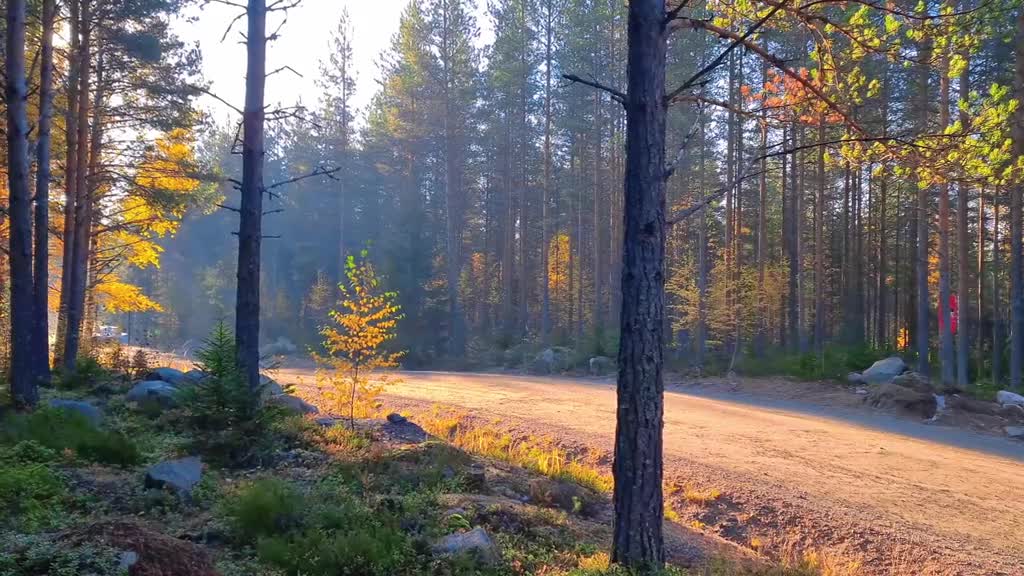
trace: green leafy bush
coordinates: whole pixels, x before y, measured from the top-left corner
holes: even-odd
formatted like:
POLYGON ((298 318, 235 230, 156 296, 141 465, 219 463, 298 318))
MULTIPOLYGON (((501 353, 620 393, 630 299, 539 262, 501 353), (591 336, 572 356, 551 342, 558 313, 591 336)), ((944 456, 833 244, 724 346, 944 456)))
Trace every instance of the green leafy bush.
POLYGON ((788 376, 803 380, 817 380, 822 379, 845 380, 847 374, 854 371, 859 372, 867 368, 874 362, 888 355, 888 351, 856 346, 826 346, 822 353, 794 354, 776 350, 767 351, 764 355, 744 354, 738 361, 736 367, 737 372, 751 376, 768 376, 777 375, 788 376))
POLYGON ((78 390, 89 389, 93 387, 102 379, 110 375, 107 371, 96 358, 89 356, 83 356, 76 362, 74 371, 66 374, 62 374, 57 381, 59 388, 70 390, 78 390))
POLYGON ((41 446, 57 452, 71 450, 77 455, 90 461, 126 467, 138 464, 141 460, 141 454, 134 442, 117 432, 98 429, 83 416, 72 412, 48 408, 41 408, 29 414, 13 414, 6 417, 0 425, 0 444, 15 445, 24 441, 32 441, 41 446))
POLYGON ((31 535, 19 534, 11 537, 5 542, 0 542, 0 576, 33 576, 37 575, 58 576, 123 576, 128 573, 119 566, 119 551, 109 546, 97 544, 70 545, 51 535, 31 535))
POLYGON ((261 562, 275 567, 287 574, 317 576, 352 575, 369 576, 418 573, 416 567, 427 564, 425 540, 414 540, 409 532, 434 535, 439 522, 436 517, 436 497, 423 494, 372 499, 357 496, 342 479, 329 477, 316 486, 305 491, 276 479, 257 480, 225 499, 220 509, 238 543, 254 546, 261 562))
POLYGON ((279 479, 269 478, 254 482, 244 487, 225 502, 222 511, 228 520, 233 533, 241 542, 253 542, 262 537, 282 533, 297 525, 303 511, 303 499, 294 487, 279 479))
POLYGON ((62 505, 66 496, 66 491, 63 480, 44 464, 35 463, 23 464, 3 462, 0 468, 0 518, 15 525, 23 531, 34 531, 51 526, 60 518, 62 505))
POLYGON ((198 353, 198 366, 207 376, 193 386, 182 391, 180 395, 189 427, 193 432, 194 447, 211 459, 227 465, 244 464, 250 462, 265 450, 273 423, 281 415, 277 409, 261 406, 262 389, 251 390, 236 360, 234 337, 224 323, 219 322, 198 353))

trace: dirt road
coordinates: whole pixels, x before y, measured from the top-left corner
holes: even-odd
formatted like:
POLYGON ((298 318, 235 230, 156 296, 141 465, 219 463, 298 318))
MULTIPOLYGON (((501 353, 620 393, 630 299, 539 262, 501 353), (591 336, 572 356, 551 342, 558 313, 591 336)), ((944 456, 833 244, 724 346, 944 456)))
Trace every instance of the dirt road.
MULTIPOLYGON (((683 520, 695 521, 737 543, 795 541, 862 558, 872 573, 883 574, 1024 575, 1024 444, 862 411, 840 410, 790 401, 763 401, 750 397, 706 397, 676 390, 665 393, 666 475, 684 484, 720 490, 724 496, 712 504, 694 507, 681 503, 683 520)), ((396 401, 418 405, 437 404, 461 407, 473 414, 568 442, 611 450, 615 424, 615 393, 613 383, 565 378, 411 371, 387 394, 396 401)), ((313 380, 310 371, 284 370, 278 379, 300 386, 313 380)))

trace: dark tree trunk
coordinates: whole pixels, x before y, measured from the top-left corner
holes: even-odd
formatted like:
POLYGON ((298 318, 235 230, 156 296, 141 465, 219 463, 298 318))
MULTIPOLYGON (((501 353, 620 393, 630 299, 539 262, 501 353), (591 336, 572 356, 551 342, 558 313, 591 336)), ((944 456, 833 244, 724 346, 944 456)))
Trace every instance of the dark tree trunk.
POLYGON ((542 232, 541 265, 542 290, 541 335, 542 342, 545 346, 549 343, 551 328, 550 278, 549 261, 549 206, 551 190, 552 162, 552 73, 553 57, 554 9, 552 0, 547 0, 544 13, 545 88, 544 97, 544 123, 542 212, 541 216, 542 232))
POLYGON ((662 526, 663 520, 662 467, 664 306, 665 256, 665 190, 664 185, 665 109, 664 92, 666 49, 664 0, 633 0, 629 5, 628 30, 628 87, 625 102, 627 119, 622 286, 621 333, 618 359, 616 444, 614 466, 614 528, 612 561, 639 569, 660 568, 664 562, 662 526))
POLYGON ((74 245, 73 239, 77 196, 77 154, 78 138, 77 123, 79 102, 78 97, 78 86, 81 67, 80 56, 80 35, 81 25, 79 0, 69 0, 70 48, 66 89, 67 107, 65 113, 66 144, 64 189, 65 195, 61 281, 54 358, 54 366, 63 366, 67 326, 67 315, 71 292, 71 274, 74 245))
POLYGON ((992 205, 993 213, 992 254, 991 274, 992 282, 992 302, 991 306, 992 326, 992 382, 998 385, 1002 379, 1002 350, 1003 344, 1001 330, 1001 309, 999 285, 1000 254, 999 245, 999 214, 999 195, 994 192, 992 205))
MULTIPOLYGON (((1019 390, 1021 386, 1022 369, 1024 362, 1024 266, 1022 249, 1022 198, 1024 194, 1024 184, 1019 184, 1010 188, 1011 274, 1011 331, 1010 384, 1013 389, 1019 390)), ((1018 27, 1016 43, 1016 59, 1015 92, 1018 101, 1024 100, 1024 9, 1018 16, 1018 27)), ((1014 151, 1018 158, 1024 157, 1024 107, 1018 107, 1013 118, 1012 134, 1014 142, 1014 151)))
MULTIPOLYGON (((957 382, 960 389, 966 390, 968 386, 969 339, 973 320, 971 316, 972 308, 970 302, 969 251, 968 218, 969 189, 966 183, 962 182, 957 187, 957 244, 959 315, 959 329, 956 335, 957 343, 957 382)), ((960 100, 969 101, 969 66, 965 66, 959 80, 960 100)), ((964 109, 960 111, 960 121, 966 130, 970 118, 964 109)), ((983 221, 979 218, 979 230, 983 229, 983 221)), ((979 255, 983 251, 979 244, 979 255)), ((981 294, 980 290, 978 296, 980 302, 981 294)))
POLYGON ((81 66, 79 80, 76 161, 76 192, 75 219, 67 312, 67 323, 63 362, 64 372, 69 373, 75 369, 82 337, 81 333, 87 277, 88 256, 91 227, 91 195, 87 180, 89 147, 86 143, 88 138, 90 105, 89 94, 91 79, 89 68, 91 44, 90 1, 86 0, 81 3, 81 21, 80 26, 81 38, 79 56, 81 66))
MULTIPOLYGON (((927 187, 918 186, 916 198, 917 206, 915 217, 917 227, 916 232, 916 257, 915 261, 916 281, 916 317, 914 338, 917 351, 917 371, 925 376, 929 374, 930 303, 928 279, 928 269, 930 218, 929 191, 927 187)), ((918 72, 918 112, 920 116, 919 133, 924 134, 928 127, 928 107, 930 103, 928 98, 929 74, 928 62, 932 59, 930 45, 926 42, 921 49, 923 54, 918 72)))
POLYGON ((817 155, 816 184, 817 188, 814 209, 814 241, 815 245, 814 260, 814 291, 815 303, 814 342, 815 352, 821 357, 824 351, 825 327, 825 303, 824 291, 826 280, 825 276, 824 259, 825 252, 824 247, 825 189, 825 144, 824 115, 820 115, 817 131, 817 155))
POLYGON ((25 64, 26 0, 9 0, 7 4, 6 73, 7 134, 9 206, 8 211, 10 223, 9 236, 11 344, 10 389, 15 406, 32 407, 38 400, 37 384, 34 378, 32 360, 33 347, 32 336, 32 236, 31 203, 29 187, 27 104, 27 86, 25 64))
MULTIPOLYGON (((953 383, 955 374, 954 365, 955 359, 951 319, 951 282, 950 241, 950 202, 948 181, 939 185, 939 298, 940 340, 940 369, 941 381, 945 386, 953 383)), ((939 67, 940 85, 939 110, 939 133, 944 132, 949 123, 949 82, 947 70, 948 66, 948 57, 943 53, 939 67)))
POLYGON ((260 276, 260 252, 262 236, 262 198, 264 191, 263 173, 264 153, 264 94, 266 71, 266 0, 248 0, 247 15, 247 65, 245 101, 243 113, 242 176, 238 237, 239 241, 236 296, 236 336, 237 359, 250 388, 255 391, 259 385, 260 276))
POLYGON ((38 138, 36 150, 37 161, 35 211, 35 241, 32 321, 33 371, 36 379, 45 382, 50 380, 49 347, 49 308, 48 304, 49 288, 49 189, 51 175, 50 164, 51 134, 53 107, 52 81, 53 77, 53 38, 55 15, 55 0, 43 0, 40 72, 38 138))
MULTIPOLYGON (((802 295, 803 291, 801 271, 803 220, 803 202, 799 179, 800 167, 800 152, 793 152, 790 170, 791 209, 792 219, 789 229, 791 236, 789 262, 789 279, 790 301, 789 306, 790 337, 794 350, 802 353, 806 353, 806 341, 803 334, 803 305, 802 295)), ((802 132, 798 127, 793 127, 792 143, 793 149, 801 145, 800 136, 802 132)))

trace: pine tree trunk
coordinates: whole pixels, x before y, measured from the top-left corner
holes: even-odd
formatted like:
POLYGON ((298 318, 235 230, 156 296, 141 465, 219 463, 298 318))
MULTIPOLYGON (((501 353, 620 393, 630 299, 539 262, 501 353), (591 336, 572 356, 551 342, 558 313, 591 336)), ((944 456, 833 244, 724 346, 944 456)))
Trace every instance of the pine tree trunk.
POLYGON ((24 0, 7 0, 6 62, 6 78, 8 187, 9 195, 8 213, 10 222, 9 235, 11 343, 10 386, 13 403, 19 407, 32 407, 38 400, 38 391, 33 368, 32 315, 33 297, 31 200, 29 188, 27 101, 27 84, 25 62, 26 4, 24 0))
MULTIPOLYGON (((966 183, 960 182, 957 188, 957 229, 959 328, 956 335, 957 345, 957 384, 960 389, 966 390, 968 386, 969 339, 971 332, 973 320, 971 316, 969 265, 969 238, 968 231, 969 189, 966 183)), ((965 66, 959 80, 959 98, 965 102, 969 100, 969 66, 965 66)), ((969 124, 969 117, 965 110, 960 110, 960 120, 965 129, 969 124)), ((979 229, 984 228, 979 218, 979 229)), ((979 290, 978 295, 980 301, 981 294, 979 290)), ((979 244, 979 255, 981 250, 979 244)))
POLYGON ((551 328, 550 274, 549 263, 549 207, 551 191, 552 161, 551 154, 552 116, 552 73, 553 57, 554 9, 552 0, 546 0, 544 16, 545 81, 544 102, 544 127, 542 211, 541 219, 542 231, 541 270, 542 285, 541 338, 545 346, 549 344, 551 328))
MULTIPOLYGON (((950 209, 949 184, 945 182, 939 186, 939 283, 940 343, 940 352, 941 382, 945 385, 952 385, 955 377, 954 364, 955 360, 951 320, 951 273, 950 250, 950 209)), ((940 85, 939 112, 939 133, 944 132, 949 122, 949 96, 948 57, 943 53, 939 69, 940 85)))
MULTIPOLYGON (((917 351, 917 371, 925 376, 929 374, 930 303, 928 279, 930 214, 929 199, 929 191, 927 187, 918 186, 916 198, 917 202, 917 210, 915 216, 917 228, 916 233, 916 258, 915 262, 916 276, 916 306, 915 339, 917 351)), ((928 63, 931 59, 931 45, 926 41, 922 48, 921 62, 918 66, 918 92, 919 133, 924 134, 928 128, 928 109, 930 102, 928 97, 929 73, 928 63)))
POLYGON ((235 334, 238 362, 251 390, 256 391, 259 386, 260 277, 260 257, 262 234, 262 204, 264 189, 263 174, 264 154, 264 94, 266 70, 266 0, 248 0, 247 53, 246 89, 243 119, 242 178, 238 237, 239 241, 237 274, 235 334))
POLYGON ((82 336, 82 322, 84 313, 89 245, 91 230, 92 195, 88 184, 89 147, 87 143, 89 135, 89 119, 91 108, 89 99, 91 80, 90 70, 91 54, 91 0, 82 0, 81 7, 80 75, 77 114, 77 154, 75 220, 70 275, 70 293, 68 301, 67 322, 63 362, 65 372, 70 373, 75 369, 82 336))
POLYGON ((814 294, 815 302, 814 345, 816 354, 821 357, 824 351, 825 327, 825 304, 824 289, 826 281, 824 269, 824 262, 825 248, 824 244, 825 176, 825 142, 824 115, 819 118, 817 133, 817 162, 816 183, 817 189, 814 210, 814 241, 815 245, 814 262, 814 294))
POLYGON ((1001 308, 999 286, 1000 253, 999 246, 999 197, 997 193, 993 193, 993 201, 992 205, 993 213, 992 254, 991 272, 992 284, 992 302, 991 306, 992 324, 992 382, 998 385, 1002 380, 1002 350, 1003 344, 1001 330, 1002 313, 1001 308))
POLYGON ((665 255, 665 190, 664 183, 665 117, 666 113, 664 97, 666 49, 664 0, 633 0, 629 5, 628 38, 628 86, 625 104, 627 118, 622 289, 621 332, 618 360, 616 440, 614 466, 614 525, 612 561, 641 570, 660 569, 664 562, 662 485, 663 479, 663 359, 665 255))
POLYGON ((33 374, 38 381, 46 382, 50 381, 49 334, 49 190, 51 174, 50 162, 53 103, 53 38, 56 7, 55 0, 42 0, 42 33, 41 37, 38 138, 36 149, 36 156, 35 241, 32 320, 33 374))
MULTIPOLYGON (((1024 194, 1024 184, 1019 184, 1010 188, 1011 274, 1011 328, 1010 387, 1018 391, 1021 387, 1022 369, 1024 369, 1024 266, 1022 250, 1022 198, 1024 194)), ((1018 14, 1018 26, 1016 44, 1015 98, 1019 101, 1024 101, 1024 10, 1018 14)), ((1013 116, 1012 134, 1014 152, 1018 159, 1024 157, 1024 107, 1018 106, 1013 116)))
POLYGON ((67 329, 67 316, 71 293, 71 274, 74 246, 74 228, 77 199, 78 137, 77 123, 79 102, 79 77, 82 66, 80 44, 81 31, 80 0, 68 0, 69 6, 70 48, 68 52, 68 68, 66 90, 67 107, 65 113, 66 146, 65 151, 65 174, 64 183, 65 195, 61 281, 54 358, 54 366, 64 366, 64 352, 67 329))

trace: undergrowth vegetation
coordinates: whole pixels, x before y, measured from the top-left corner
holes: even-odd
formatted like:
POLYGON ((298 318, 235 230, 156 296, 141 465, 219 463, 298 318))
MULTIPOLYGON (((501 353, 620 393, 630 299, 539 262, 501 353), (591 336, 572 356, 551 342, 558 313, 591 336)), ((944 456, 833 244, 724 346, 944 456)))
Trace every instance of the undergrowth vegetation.
POLYGON ((416 416, 425 430, 471 453, 512 463, 550 477, 571 481, 599 492, 610 492, 613 486, 611 475, 583 459, 574 456, 551 441, 529 437, 518 438, 495 427, 474 423, 463 415, 453 412, 446 412, 437 407, 431 412, 416 416))

